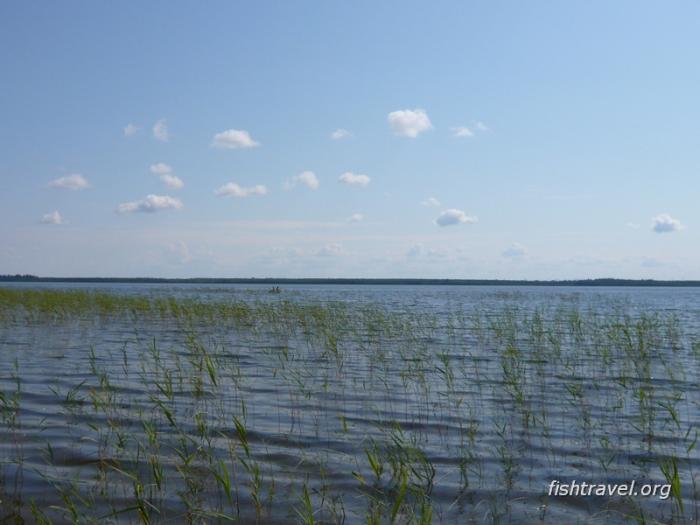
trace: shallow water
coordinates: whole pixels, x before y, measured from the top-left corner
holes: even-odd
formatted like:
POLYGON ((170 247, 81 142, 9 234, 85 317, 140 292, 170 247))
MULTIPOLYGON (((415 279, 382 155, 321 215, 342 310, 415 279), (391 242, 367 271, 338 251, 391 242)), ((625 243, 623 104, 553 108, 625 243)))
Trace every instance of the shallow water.
POLYGON ((21 307, 4 308, 0 321, 0 388, 6 401, 0 428, 1 491, 0 520, 18 513, 31 521, 31 502, 55 521, 139 522, 139 501, 152 522, 226 522, 228 516, 243 522, 290 523, 307 517, 305 498, 316 522, 364 523, 379 515, 384 522, 416 522, 430 515, 433 523, 558 523, 659 522, 696 523, 700 510, 695 483, 700 461, 697 445, 700 356, 700 290, 689 288, 609 288, 287 285, 281 294, 269 294, 267 285, 17 285, 3 288, 105 291, 123 296, 251 305, 255 316, 158 315, 151 311, 40 313, 21 307), (678 471, 678 497, 557 497, 546 494, 551 479, 607 483, 664 483, 674 464, 678 471), (231 499, 214 473, 232 480, 231 499), (245 440, 234 424, 234 416, 247 428, 245 440))

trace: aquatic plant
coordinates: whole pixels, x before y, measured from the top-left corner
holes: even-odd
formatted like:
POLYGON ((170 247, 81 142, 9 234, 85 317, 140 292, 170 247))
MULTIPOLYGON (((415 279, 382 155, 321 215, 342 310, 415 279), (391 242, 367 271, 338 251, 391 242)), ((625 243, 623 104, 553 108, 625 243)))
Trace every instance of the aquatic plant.
POLYGON ((700 368, 697 328, 684 317, 598 301, 582 306, 578 297, 564 294, 550 304, 529 305, 520 294, 492 293, 470 309, 456 303, 439 312, 375 303, 308 300, 286 292, 238 294, 222 299, 107 293, 94 290, 0 289, 0 479, 0 521, 164 523, 174 520, 187 522, 420 523, 466 521, 527 521, 558 516, 544 494, 546 477, 572 477, 584 469, 607 479, 641 479, 670 484, 671 500, 594 501, 586 518, 658 521, 698 520, 696 412, 700 396, 693 383, 700 368), (37 381, 37 365, 50 367, 50 380, 37 381), (48 409, 37 418, 37 406, 48 409))

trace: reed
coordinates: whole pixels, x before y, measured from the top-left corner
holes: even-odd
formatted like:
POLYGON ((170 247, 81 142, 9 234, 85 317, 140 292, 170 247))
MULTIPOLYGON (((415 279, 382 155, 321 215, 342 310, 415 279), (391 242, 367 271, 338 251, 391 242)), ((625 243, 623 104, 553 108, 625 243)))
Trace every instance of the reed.
POLYGON ((266 522, 339 523, 524 522, 556 516, 543 493, 548 479, 577 475, 583 467, 602 479, 642 479, 671 484, 673 499, 600 502, 588 517, 614 517, 624 520, 698 522, 696 416, 700 396, 692 386, 700 370, 699 334, 687 318, 647 311, 632 315, 625 305, 596 303, 582 308, 575 296, 564 296, 556 303, 531 307, 518 295, 497 293, 485 297, 483 304, 465 311, 460 304, 441 314, 377 304, 309 300, 286 294, 235 295, 226 301, 96 292, 0 289, 0 341, 21 340, 28 344, 17 348, 3 342, 0 351, 9 356, 0 367, 0 521, 42 523, 239 523, 266 522), (36 383, 36 359, 56 365, 52 378, 43 385, 36 383), (36 398, 52 409, 37 422, 36 398))

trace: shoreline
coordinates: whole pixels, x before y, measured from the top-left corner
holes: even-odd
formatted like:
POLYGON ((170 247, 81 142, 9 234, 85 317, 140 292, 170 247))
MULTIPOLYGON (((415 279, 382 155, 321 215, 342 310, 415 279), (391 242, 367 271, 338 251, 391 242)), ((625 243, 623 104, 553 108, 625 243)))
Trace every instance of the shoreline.
POLYGON ((279 278, 272 277, 258 278, 203 278, 199 277, 189 278, 123 277, 42 277, 30 275, 0 275, 0 283, 16 282, 37 283, 113 283, 136 284, 249 284, 282 285, 396 285, 463 286, 553 286, 586 287, 700 287, 700 280, 666 280, 605 278, 593 279, 547 280, 455 279, 403 278, 279 278))

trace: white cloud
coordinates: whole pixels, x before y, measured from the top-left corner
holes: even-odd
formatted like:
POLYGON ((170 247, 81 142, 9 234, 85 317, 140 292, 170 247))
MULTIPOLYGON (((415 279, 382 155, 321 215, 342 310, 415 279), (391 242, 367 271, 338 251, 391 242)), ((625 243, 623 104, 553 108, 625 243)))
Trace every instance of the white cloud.
POLYGON ((67 176, 61 177, 50 182, 49 187, 65 189, 72 190, 81 190, 89 187, 90 186, 88 182, 82 175, 78 174, 72 174, 67 176))
POLYGON ((629 222, 625 225, 629 228, 634 229, 639 229, 640 227, 640 225, 636 223, 632 222, 629 222))
POLYGON ((252 139, 248 131, 242 130, 229 129, 216 134, 213 139, 212 146, 215 147, 225 149, 243 149, 252 148, 260 146, 260 143, 252 139))
POLYGON ((162 182, 168 187, 174 189, 180 189, 184 187, 184 182, 178 177, 174 175, 170 174, 164 174, 159 177, 162 182))
POLYGON ((483 122, 479 121, 474 121, 470 127, 464 126, 455 126, 451 128, 452 136, 455 138, 469 138, 473 137, 478 133, 489 131, 489 129, 483 122))
POLYGON ((337 243, 330 243, 321 248, 316 253, 317 256, 326 257, 333 257, 341 255, 344 253, 341 245, 337 243))
POLYGON ((429 198, 425 200, 420 203, 422 206, 429 207, 439 207, 441 203, 440 202, 439 200, 434 197, 429 197, 429 198))
POLYGON ((184 186, 184 182, 178 177, 173 174, 173 169, 170 165, 160 162, 150 166, 150 171, 155 174, 158 174, 161 181, 168 187, 174 189, 180 189, 184 186))
POLYGON ((331 133, 330 137, 334 140, 340 140, 346 138, 348 138, 352 136, 351 132, 347 130, 342 128, 337 129, 331 133))
POLYGON ((138 132, 139 128, 135 125, 131 123, 128 124, 128 125, 123 128, 123 133, 125 137, 130 137, 134 135, 138 132))
POLYGON ((474 136, 474 132, 467 127, 463 126, 457 126, 451 128, 452 136, 456 138, 469 138, 474 136))
POLYGON ((417 137, 420 133, 428 130, 433 127, 427 114, 424 110, 420 109, 409 110, 409 109, 390 112, 388 116, 388 121, 391 128, 396 135, 413 138, 417 137))
POLYGON ((285 189, 291 189, 298 185, 303 185, 309 188, 314 190, 318 189, 320 183, 314 172, 310 171, 304 171, 293 177, 289 181, 285 182, 285 189))
POLYGON ((501 253, 502 257, 508 258, 515 259, 523 257, 527 252, 524 246, 517 242, 512 244, 501 253))
POLYGON ((242 198, 252 195, 265 195, 267 192, 267 188, 263 185, 257 185, 250 187, 242 187, 232 181, 218 188, 214 193, 218 196, 242 198))
POLYGON ((364 219, 364 215, 359 213, 355 213, 348 217, 347 222, 354 223, 360 222, 364 219))
POLYGON ((47 224, 58 225, 63 224, 64 221, 62 216, 58 211, 54 211, 54 212, 43 215, 40 222, 43 224, 47 224))
POLYGON ((153 135, 156 139, 163 142, 167 142, 169 139, 169 130, 167 124, 166 119, 159 119, 154 125, 152 129, 153 135))
POLYGON ((118 206, 117 211, 121 213, 141 212, 150 213, 168 209, 174 209, 178 210, 182 208, 183 204, 179 199, 168 196, 162 196, 150 194, 145 199, 137 201, 123 203, 118 206))
POLYGON ((342 183, 347 185, 363 187, 367 186, 370 182, 370 177, 366 175, 362 174, 356 174, 352 172, 345 172, 339 177, 338 181, 342 183))
POLYGON ((657 233, 667 233, 679 230, 683 228, 682 224, 678 220, 673 218, 667 213, 662 213, 653 218, 652 219, 652 229, 657 233))
POLYGON ((172 167, 167 164, 160 162, 150 166, 150 170, 152 173, 160 175, 169 174, 173 171, 172 167))
POLYGON ((465 223, 474 223, 478 221, 477 217, 469 216, 463 211, 456 209, 449 209, 442 212, 435 221, 438 226, 447 226, 465 223))

